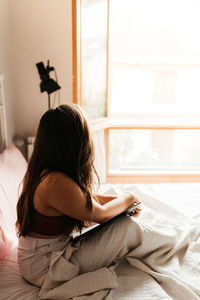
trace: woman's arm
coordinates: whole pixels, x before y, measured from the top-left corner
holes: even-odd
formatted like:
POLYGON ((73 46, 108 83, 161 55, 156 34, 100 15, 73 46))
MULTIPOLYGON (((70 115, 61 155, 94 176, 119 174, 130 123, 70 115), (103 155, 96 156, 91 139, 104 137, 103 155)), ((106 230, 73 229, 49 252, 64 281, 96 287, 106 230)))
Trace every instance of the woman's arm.
POLYGON ((92 200, 93 207, 92 210, 88 210, 86 203, 87 203, 86 198, 84 194, 80 188, 72 179, 61 173, 53 173, 52 178, 47 185, 46 198, 46 205, 54 208, 58 211, 62 213, 77 219, 84 221, 89 221, 97 223, 101 223, 114 216, 120 213, 130 207, 134 202, 138 202, 138 200, 132 193, 126 192, 120 196, 110 201, 103 205, 100 204, 94 200, 92 200))
MULTIPOLYGON (((122 212, 134 204, 138 203, 139 201, 132 193, 126 192, 109 202, 105 203, 103 207, 106 208, 109 216, 108 218, 111 218, 116 215, 122 212)), ((133 216, 139 215, 137 214, 140 212, 138 211, 142 209, 138 207, 139 210, 135 209, 135 213, 131 214, 133 216)), ((104 221, 106 221, 105 219, 104 221)))
MULTIPOLYGON (((102 205, 104 205, 109 202, 117 198, 117 196, 112 195, 100 194, 97 194, 93 195, 93 197, 95 200, 96 201, 102 205)), ((138 218, 142 210, 141 205, 139 205, 134 211, 134 212, 129 215, 132 216, 136 218, 138 218)), ((94 223, 87 222, 86 226, 88 227, 92 225, 94 225, 94 223)), ((139 202, 138 201, 135 197, 135 203, 139 202)))
POLYGON ((94 200, 98 202, 99 204, 103 205, 117 198, 116 194, 115 196, 103 194, 93 194, 93 196, 94 200))
MULTIPOLYGON (((113 200, 117 198, 116 194, 115 196, 114 196, 103 194, 93 194, 93 199, 98 203, 102 205, 106 204, 108 202, 113 200)), ((89 227, 95 225, 96 223, 89 221, 84 221, 84 225, 85 227, 89 227)))

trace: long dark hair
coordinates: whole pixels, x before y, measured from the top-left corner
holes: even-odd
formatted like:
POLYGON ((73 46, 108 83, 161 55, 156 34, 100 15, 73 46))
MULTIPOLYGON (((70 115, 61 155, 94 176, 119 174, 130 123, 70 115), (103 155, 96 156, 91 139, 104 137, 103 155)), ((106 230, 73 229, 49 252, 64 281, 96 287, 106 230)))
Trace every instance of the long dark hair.
MULTIPOLYGON (((64 173, 76 182, 86 196, 88 209, 92 209, 92 193, 93 177, 95 173, 99 183, 99 178, 94 166, 94 148, 87 122, 80 108, 75 105, 61 105, 54 109, 48 110, 41 118, 37 132, 32 155, 28 165, 27 171, 23 180, 23 188, 17 204, 17 217, 16 228, 17 226, 19 236, 25 236, 31 231, 31 217, 33 209, 33 198, 35 190, 39 183, 52 171, 58 171, 64 173)), ((83 222, 75 219, 75 224, 80 231, 83 226, 83 222)))

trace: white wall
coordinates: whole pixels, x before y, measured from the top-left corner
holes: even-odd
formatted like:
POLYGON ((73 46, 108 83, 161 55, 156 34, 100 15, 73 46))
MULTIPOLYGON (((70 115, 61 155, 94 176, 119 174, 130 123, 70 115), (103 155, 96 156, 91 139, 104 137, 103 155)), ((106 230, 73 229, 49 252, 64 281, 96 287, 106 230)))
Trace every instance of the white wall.
MULTIPOLYGON (((40 81, 38 72, 35 63, 42 61, 46 64, 48 58, 50 62, 56 69, 59 83, 62 87, 60 91, 61 103, 68 103, 72 102, 72 47, 71 0, 11 0, 11 18, 12 54, 11 52, 13 80, 13 92, 14 113, 15 133, 23 137, 35 134, 40 117, 48 108, 47 93, 40 93, 39 85, 40 81)), ((50 75, 53 79, 55 74, 51 71, 50 75)), ((52 93, 52 98, 55 96, 52 93)))
POLYGON ((12 76, 11 67, 11 39, 10 16, 10 0, 0 0, 0 74, 4 74, 4 88, 5 92, 6 110, 6 114, 8 134, 8 142, 11 143, 12 137, 14 134, 15 129, 14 128, 13 104, 12 97, 13 93, 12 84, 12 79, 11 74, 12 76))

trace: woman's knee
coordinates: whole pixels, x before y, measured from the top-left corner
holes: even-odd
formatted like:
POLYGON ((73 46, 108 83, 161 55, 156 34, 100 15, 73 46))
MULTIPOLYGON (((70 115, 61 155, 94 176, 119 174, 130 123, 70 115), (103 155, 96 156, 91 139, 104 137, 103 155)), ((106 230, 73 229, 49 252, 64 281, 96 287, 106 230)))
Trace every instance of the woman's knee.
POLYGON ((132 229, 130 230, 135 230, 133 229, 137 227, 136 223, 137 224, 134 220, 133 217, 126 215, 124 216, 122 216, 118 218, 113 222, 113 228, 114 226, 115 230, 119 230, 126 231, 130 228, 132 229))
POLYGON ((139 226, 133 217, 128 216, 124 216, 118 219, 117 219, 114 225, 114 231, 115 231, 121 245, 121 249, 119 255, 122 256, 126 254, 130 251, 137 247, 140 243, 140 233, 139 226))

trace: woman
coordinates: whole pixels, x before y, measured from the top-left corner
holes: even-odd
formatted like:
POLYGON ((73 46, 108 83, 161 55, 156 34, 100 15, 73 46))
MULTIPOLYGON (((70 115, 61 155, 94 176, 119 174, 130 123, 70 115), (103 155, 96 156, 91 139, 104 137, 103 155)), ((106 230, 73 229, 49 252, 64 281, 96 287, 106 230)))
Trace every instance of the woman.
MULTIPOLYGON (((62 105, 54 109, 48 110, 41 118, 35 141, 34 149, 24 179, 22 192, 19 198, 17 206, 17 220, 16 224, 18 231, 19 239, 18 256, 19 266, 23 277, 31 283, 37 286, 41 286, 49 269, 50 259, 52 252, 58 251, 72 242, 70 235, 74 230, 81 230, 86 222, 101 223, 123 211, 138 201, 131 193, 124 193, 118 198, 109 196, 95 195, 92 188, 94 183, 93 176, 96 172, 93 164, 94 158, 94 148, 86 119, 78 106, 72 105, 62 105)), ((93 255, 93 261, 92 268, 106 266, 110 265, 117 256, 124 255, 126 251, 125 248, 129 247, 127 244, 122 247, 123 251, 116 252, 111 249, 104 253, 105 257, 102 261, 95 264, 95 248, 92 249, 92 254, 87 250, 88 255, 93 255)), ((80 272, 90 271, 91 267, 84 264, 85 259, 82 250, 91 248, 90 240, 82 241, 81 251, 76 250, 74 254, 72 252, 71 260, 76 260, 76 264, 80 264, 80 272)), ((96 246, 96 250, 103 241, 106 234, 115 225, 112 225, 99 234, 98 242, 96 246)), ((141 209, 138 207, 135 211, 135 218, 139 215, 141 209)), ((123 219, 131 219, 127 217, 123 219)), ((113 248, 117 248, 113 244, 113 248)))

